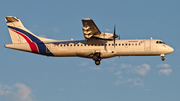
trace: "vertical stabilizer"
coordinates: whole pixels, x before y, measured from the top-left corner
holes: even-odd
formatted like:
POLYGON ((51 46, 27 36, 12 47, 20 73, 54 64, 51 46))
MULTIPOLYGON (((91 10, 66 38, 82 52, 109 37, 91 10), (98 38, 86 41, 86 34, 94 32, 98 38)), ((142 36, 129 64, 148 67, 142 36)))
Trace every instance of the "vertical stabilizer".
POLYGON ((26 43, 33 42, 37 43, 39 42, 53 40, 51 39, 50 39, 39 37, 35 35, 27 29, 24 27, 19 18, 11 16, 9 16, 5 17, 5 18, 8 28, 12 41, 13 44, 22 43, 26 43))
POLYGON ((5 17, 5 18, 8 28, 12 41, 13 44, 21 43, 34 42, 36 41, 31 39, 33 37, 38 39, 38 37, 24 27, 19 18, 11 16, 9 16, 5 17))
POLYGON ((7 48, 15 49, 19 50, 31 52, 35 53, 49 56, 53 56, 53 55, 45 44, 44 42, 54 41, 55 40, 39 37, 35 35, 23 26, 23 25, 20 20, 16 17, 10 16, 9 16, 5 17, 5 18, 8 28, 12 41, 13 44, 8 44, 4 46, 7 48), (48 54, 47 52, 48 50, 48 54))

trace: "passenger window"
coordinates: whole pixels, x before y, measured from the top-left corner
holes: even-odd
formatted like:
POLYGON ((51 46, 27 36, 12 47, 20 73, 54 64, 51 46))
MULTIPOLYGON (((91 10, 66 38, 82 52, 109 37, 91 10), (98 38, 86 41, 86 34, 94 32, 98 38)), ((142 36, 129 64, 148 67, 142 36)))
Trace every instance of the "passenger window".
POLYGON ((121 45, 124 46, 124 44, 121 45))
POLYGON ((121 45, 120 43, 119 46, 121 45))

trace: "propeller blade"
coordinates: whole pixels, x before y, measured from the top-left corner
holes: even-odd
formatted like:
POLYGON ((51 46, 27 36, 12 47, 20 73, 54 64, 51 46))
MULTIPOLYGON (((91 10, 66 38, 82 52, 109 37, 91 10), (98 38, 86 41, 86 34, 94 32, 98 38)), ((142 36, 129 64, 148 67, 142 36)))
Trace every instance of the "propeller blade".
POLYGON ((114 24, 114 35, 113 35, 114 47, 115 49, 115 38, 119 37, 116 35, 116 26, 114 24))
POLYGON ((116 31, 115 33, 116 30, 116 26, 114 24, 114 36, 116 35, 116 31))

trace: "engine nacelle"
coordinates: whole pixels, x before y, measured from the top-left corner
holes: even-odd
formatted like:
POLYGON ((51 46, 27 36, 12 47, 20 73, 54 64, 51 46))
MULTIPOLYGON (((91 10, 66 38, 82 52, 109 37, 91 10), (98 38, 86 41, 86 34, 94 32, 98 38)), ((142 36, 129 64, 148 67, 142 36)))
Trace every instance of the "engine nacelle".
POLYGON ((111 33, 102 33, 99 35, 94 35, 94 37, 95 37, 106 40, 113 40, 113 34, 111 33))

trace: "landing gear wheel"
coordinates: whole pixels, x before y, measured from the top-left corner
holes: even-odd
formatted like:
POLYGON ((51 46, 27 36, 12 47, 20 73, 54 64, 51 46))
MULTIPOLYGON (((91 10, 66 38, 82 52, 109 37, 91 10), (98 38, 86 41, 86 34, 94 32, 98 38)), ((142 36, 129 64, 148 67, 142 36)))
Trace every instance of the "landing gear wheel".
POLYGON ((100 60, 96 60, 95 63, 96 65, 100 65, 100 60))
POLYGON ((162 61, 166 60, 164 59, 166 58, 162 57, 162 61))

